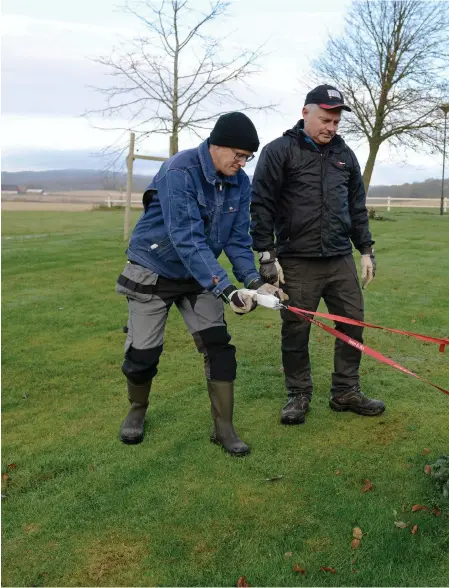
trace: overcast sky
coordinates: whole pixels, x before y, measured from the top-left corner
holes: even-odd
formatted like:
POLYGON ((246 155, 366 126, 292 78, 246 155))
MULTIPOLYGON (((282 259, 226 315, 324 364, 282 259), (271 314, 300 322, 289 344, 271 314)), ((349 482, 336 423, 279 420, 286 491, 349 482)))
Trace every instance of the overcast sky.
MULTIPOLYGON (((110 53, 113 46, 124 40, 133 38, 140 30, 138 20, 120 10, 120 0, 77 0, 73 2, 50 0, 3 0, 2 81, 2 169, 8 171, 75 168, 101 168, 105 162, 98 157, 99 151, 115 140, 117 133, 95 129, 96 119, 89 121, 80 116, 86 111, 104 106, 103 98, 90 87, 105 84, 104 70, 88 58, 110 53)), ((335 34, 342 30, 344 15, 349 5, 349 0, 233 0, 228 17, 215 23, 217 34, 229 33, 229 44, 251 49, 266 42, 261 74, 251 79, 251 87, 259 99, 278 103, 278 113, 250 115, 258 129, 262 145, 277 137, 301 117, 301 110, 309 85, 310 62, 323 48, 328 32, 335 34)), ((441 157, 410 153, 395 154, 384 148, 378 158, 372 180, 373 185, 411 182, 441 176, 441 157)), ((141 148, 141 152, 167 155, 168 137, 155 136, 141 148)), ((199 141, 187 134, 181 135, 180 148, 194 147, 199 141)), ((363 168, 367 155, 366 145, 355 146, 349 138, 363 168)), ((136 163, 136 173, 152 173, 151 163, 140 161, 136 163)), ((252 163, 247 169, 250 174, 255 167, 252 163)), ((195 5, 201 5, 203 0, 195 0, 195 5)), ((126 125, 126 121, 114 121, 126 125)))

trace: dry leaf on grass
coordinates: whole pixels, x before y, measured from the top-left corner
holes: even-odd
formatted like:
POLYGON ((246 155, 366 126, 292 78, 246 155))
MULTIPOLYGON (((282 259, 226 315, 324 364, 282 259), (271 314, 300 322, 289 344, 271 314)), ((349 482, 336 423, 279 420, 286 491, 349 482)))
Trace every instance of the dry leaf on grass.
POLYGON ((360 540, 355 538, 355 539, 352 540, 351 544, 351 548, 354 549, 358 549, 360 546, 360 540))
POLYGON ((286 552, 285 555, 285 557, 292 557, 292 552, 286 552))
POLYGON ((423 506, 418 504, 416 504, 412 506, 411 511, 411 512, 415 512, 419 511, 423 509, 423 506))
POLYGON ((365 493, 370 491, 373 489, 373 485, 371 481, 368 479, 364 479, 363 482, 364 485, 362 486, 361 491, 361 492, 365 493))
POLYGON ((430 453, 431 449, 430 451, 430 448, 425 448, 422 453, 422 455, 426 455, 426 454, 430 453))
POLYGON ((430 465, 426 465, 424 468, 424 473, 428 475, 429 474, 430 474, 432 470, 431 471, 431 467, 430 465))
POLYGON ((335 568, 330 567, 326 566, 323 566, 319 568, 320 571, 329 572, 335 574, 336 572, 335 568))
POLYGON ((441 517, 441 512, 439 508, 436 505, 433 509, 433 514, 434 514, 439 517, 440 515, 441 517))
POLYGON ((340 475, 341 471, 340 473, 340 470, 336 470, 335 473, 335 475, 338 475, 336 476, 340 475))
POLYGON ((353 530, 353 537, 356 539, 360 539, 363 537, 363 533, 360 527, 355 527, 353 530))
POLYGON ((2 475, 2 479, 5 483, 7 481, 9 477, 7 473, 3 473, 2 475))
POLYGON ((408 523, 407 523, 403 521, 394 521, 395 526, 399 528, 407 528, 409 526, 408 523))
POLYGON ((416 535, 418 532, 418 526, 419 525, 415 524, 412 529, 411 532, 412 534, 416 535))
POLYGON ((238 579, 237 584, 237 588, 248 588, 249 586, 249 585, 246 580, 246 576, 242 576, 238 579))
POLYGON ((293 567, 293 571, 297 573, 304 574, 306 573, 306 570, 302 568, 297 564, 296 563, 293 567))
POLYGON ((12 463, 7 465, 7 469, 12 470, 13 470, 17 467, 15 463, 12 463))

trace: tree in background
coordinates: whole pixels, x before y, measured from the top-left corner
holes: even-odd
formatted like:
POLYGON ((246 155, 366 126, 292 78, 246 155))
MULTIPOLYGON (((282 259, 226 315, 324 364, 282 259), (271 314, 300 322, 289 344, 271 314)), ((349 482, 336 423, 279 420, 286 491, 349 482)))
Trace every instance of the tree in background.
POLYGON ((248 51, 239 47, 232 51, 223 49, 223 39, 207 35, 209 25, 214 22, 217 31, 217 20, 225 15, 229 3, 223 0, 217 0, 203 13, 193 9, 194 1, 184 0, 162 1, 158 8, 154 2, 146 0, 135 4, 127 3, 125 9, 145 25, 147 34, 133 40, 128 48, 124 46, 113 50, 112 56, 95 58, 96 62, 104 66, 114 81, 110 86, 96 89, 106 96, 107 105, 104 109, 87 112, 86 116, 125 117, 129 122, 127 130, 136 131, 139 142, 153 132, 170 136, 170 155, 177 153, 179 146, 179 134, 187 129, 199 136, 200 131, 211 127, 211 123, 225 108, 245 111, 269 109, 274 105, 257 105, 249 104, 235 93, 236 88, 245 84, 250 76, 259 72, 258 60, 260 56, 258 50, 248 51))
POLYGON ((341 89, 354 113, 342 122, 342 129, 356 139, 368 140, 369 154, 363 174, 364 188, 368 190, 380 146, 385 143, 397 148, 409 148, 416 150, 441 151, 442 113, 438 106, 449 98, 449 4, 445 2, 417 0, 354 1, 346 19, 345 31, 341 37, 329 39, 324 54, 314 62, 314 74, 320 79, 320 83, 329 82, 341 89))

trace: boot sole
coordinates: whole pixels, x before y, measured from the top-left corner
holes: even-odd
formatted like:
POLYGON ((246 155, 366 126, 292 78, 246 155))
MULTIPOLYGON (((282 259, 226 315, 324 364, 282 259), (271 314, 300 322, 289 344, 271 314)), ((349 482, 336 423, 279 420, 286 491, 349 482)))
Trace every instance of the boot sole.
POLYGON ((281 417, 281 421, 280 419, 281 424, 286 425, 300 425, 305 423, 305 416, 301 418, 302 417, 284 416, 286 417, 281 417))
POLYGON ((385 407, 371 411, 367 410, 359 409, 346 405, 337 405, 330 403, 329 405, 331 409, 337 412, 344 412, 349 411, 353 412, 362 416, 377 416, 381 414, 385 411, 385 407))
POLYGON ((216 439, 212 437, 211 436, 210 441, 210 442, 220 447, 229 455, 233 457, 243 457, 249 454, 250 453, 250 449, 249 449, 245 452, 233 452, 229 451, 216 439))
POLYGON ((139 437, 129 437, 121 436, 120 434, 120 439, 124 444, 133 445, 138 444, 142 442, 144 438, 144 435, 143 435, 139 437))

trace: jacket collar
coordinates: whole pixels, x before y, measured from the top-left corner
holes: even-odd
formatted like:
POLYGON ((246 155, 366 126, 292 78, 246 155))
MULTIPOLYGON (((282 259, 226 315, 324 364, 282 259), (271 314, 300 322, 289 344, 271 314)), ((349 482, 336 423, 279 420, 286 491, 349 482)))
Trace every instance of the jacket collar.
POLYGON ((202 170, 205 177, 208 182, 214 185, 220 183, 238 184, 238 180, 237 176, 241 173, 240 171, 234 176, 220 176, 215 169, 209 150, 209 139, 207 139, 201 143, 198 148, 198 152, 202 170))

